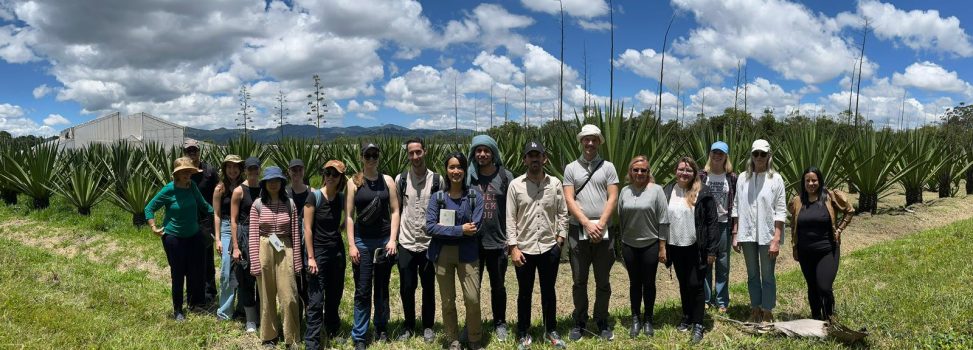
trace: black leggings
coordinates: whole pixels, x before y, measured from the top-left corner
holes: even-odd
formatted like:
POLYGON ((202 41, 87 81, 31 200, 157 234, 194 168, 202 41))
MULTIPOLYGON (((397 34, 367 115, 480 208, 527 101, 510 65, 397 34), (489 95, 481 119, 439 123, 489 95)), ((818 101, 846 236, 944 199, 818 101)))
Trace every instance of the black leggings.
POLYGON ((657 241, 647 247, 637 248, 622 243, 622 255, 628 274, 630 282, 630 299, 632 315, 639 318, 642 322, 653 322, 654 303, 656 298, 656 275, 658 266, 659 244, 657 241), (641 306, 643 302, 646 307, 643 315, 641 306))
POLYGON ((810 250, 799 250, 798 253, 800 266, 808 287, 808 299, 811 310, 812 318, 819 320, 828 320, 834 313, 835 300, 833 290, 833 284, 838 270, 840 251, 839 246, 833 246, 833 249, 820 251, 810 250))
POLYGON ((203 252, 204 236, 197 233, 190 237, 180 237, 165 233, 161 238, 170 268, 173 310, 180 313, 183 308, 183 287, 187 287, 189 302, 190 307, 202 306, 204 302, 204 277, 200 268, 204 259, 203 252))
POLYGON ((679 283, 679 287, 682 305, 683 317, 684 322, 691 324, 702 324, 704 311, 704 297, 703 282, 705 275, 705 265, 701 267, 700 260, 700 252, 695 243, 693 245, 686 247, 667 245, 667 259, 672 261, 679 283))

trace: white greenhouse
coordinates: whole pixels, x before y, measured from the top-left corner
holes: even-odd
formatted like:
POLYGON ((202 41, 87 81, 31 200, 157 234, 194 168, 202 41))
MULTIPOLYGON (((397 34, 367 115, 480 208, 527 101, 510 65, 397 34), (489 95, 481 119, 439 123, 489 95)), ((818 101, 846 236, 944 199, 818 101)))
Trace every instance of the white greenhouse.
POLYGON ((79 148, 85 148, 89 145, 95 143, 109 144, 117 141, 124 140, 137 144, 152 142, 158 143, 166 147, 180 146, 184 143, 185 127, 159 118, 146 113, 137 113, 125 116, 115 112, 69 128, 61 131, 58 140, 61 147, 70 149, 79 148))

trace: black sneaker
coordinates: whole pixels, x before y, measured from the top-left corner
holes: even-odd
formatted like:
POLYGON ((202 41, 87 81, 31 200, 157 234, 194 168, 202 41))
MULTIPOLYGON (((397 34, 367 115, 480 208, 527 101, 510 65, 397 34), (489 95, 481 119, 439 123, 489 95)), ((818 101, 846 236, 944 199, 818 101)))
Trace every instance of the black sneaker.
POLYGON ((365 342, 361 341, 355 341, 354 344, 354 349, 357 350, 365 350, 366 348, 365 342))
POLYGON ((654 330, 651 321, 647 321, 643 323, 642 331, 645 336, 649 337, 653 337, 654 335, 654 330))
POLYGON ((456 340, 455 340, 451 342, 448 348, 450 350, 462 350, 462 346, 460 341, 456 340))
POLYGON ((381 331, 383 332, 379 332, 378 336, 376 337, 377 341, 376 339, 377 342, 382 342, 383 343, 388 342, 388 336, 387 332, 381 331))
POLYGON ((262 347, 265 349, 275 349, 277 344, 273 341, 265 341, 263 342, 262 343, 262 347))
POLYGON ((178 322, 183 322, 186 320, 185 315, 182 311, 176 311, 173 316, 175 321, 178 322))
POLYGON ((600 337, 604 340, 606 341, 610 341, 614 340, 614 335, 613 331, 609 328, 605 327, 607 328, 602 329, 600 333, 600 337))
POLYGON ((575 341, 579 341, 582 337, 582 333, 584 329, 584 327, 580 325, 575 325, 570 331, 569 336, 570 340, 575 341))
POLYGON ((406 330, 396 339, 399 341, 407 341, 412 337, 412 333, 410 330, 406 330))
POLYGON ((641 326, 640 321, 638 316, 633 316, 632 319, 632 324, 630 330, 630 336, 631 338, 635 338, 640 334, 641 330, 641 326))
POLYGON ((532 343, 532 337, 529 335, 524 335, 519 338, 518 343, 518 350, 528 350, 530 347, 532 343))
POLYGON ((424 341, 428 344, 434 342, 436 337, 436 335, 434 331, 430 328, 425 328, 423 332, 423 337, 424 341))
POLYGON ((566 349, 566 343, 560 338, 559 334, 555 331, 551 331, 546 334, 546 339, 551 345, 553 347, 557 349, 566 349))
POLYGON ((677 331, 682 332, 686 332, 690 330, 692 326, 692 325, 688 323, 688 321, 684 319, 676 328, 677 331))
POLYGON ((495 335, 498 341, 499 341, 503 342, 507 340, 508 336, 508 328, 506 323, 505 322, 501 322, 495 326, 495 335))
POLYGON ((693 327, 691 341, 692 343, 697 344, 702 341, 704 332, 704 326, 701 324, 695 324, 693 327))

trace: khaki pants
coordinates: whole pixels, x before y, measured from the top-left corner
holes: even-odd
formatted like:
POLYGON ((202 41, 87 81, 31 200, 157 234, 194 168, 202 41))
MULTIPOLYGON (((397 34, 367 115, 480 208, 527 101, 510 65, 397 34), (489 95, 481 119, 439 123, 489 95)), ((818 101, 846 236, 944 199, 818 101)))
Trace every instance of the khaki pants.
POLYGON ((482 335, 482 325, 479 296, 480 286, 479 266, 478 262, 463 263, 459 261, 459 250, 457 246, 443 246, 435 266, 436 281, 439 286, 442 303, 442 312, 447 341, 458 340, 458 328, 457 311, 455 303, 456 295, 456 274, 458 273, 463 294, 466 314, 466 324, 470 342, 480 342, 482 335))
POLYGON ((297 297, 297 287, 294 270, 292 242, 289 236, 284 236, 280 239, 285 248, 282 252, 277 252, 273 247, 268 237, 262 236, 259 242, 259 257, 261 265, 261 275, 256 277, 258 286, 260 307, 260 336, 262 341, 270 341, 276 339, 280 331, 278 327, 278 300, 283 312, 283 331, 286 344, 296 344, 301 340, 300 333, 300 310, 297 297))

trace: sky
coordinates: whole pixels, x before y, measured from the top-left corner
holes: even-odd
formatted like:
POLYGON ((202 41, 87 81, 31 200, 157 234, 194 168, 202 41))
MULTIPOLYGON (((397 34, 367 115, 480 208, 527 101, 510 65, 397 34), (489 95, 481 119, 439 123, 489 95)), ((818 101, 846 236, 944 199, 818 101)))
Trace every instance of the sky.
POLYGON ((247 87, 256 128, 276 127, 278 98, 282 93, 288 124, 308 124, 308 94, 313 90, 313 75, 319 75, 325 104, 324 126, 367 126, 395 124, 411 128, 486 128, 510 120, 538 125, 556 116, 562 59, 560 4, 564 8, 563 109, 567 119, 587 103, 605 104, 610 97, 636 110, 657 109, 660 65, 665 51, 661 114, 666 120, 718 114, 737 102, 755 116, 770 108, 779 119, 795 111, 805 115, 834 115, 848 108, 853 71, 857 71, 861 42, 865 41, 859 108, 862 115, 879 126, 912 127, 934 122, 950 107, 973 102, 973 41, 969 29, 973 20, 973 5, 953 0, 843 1, 733 0, 617 0, 508 0, 500 2, 387 0, 207 0, 125 1, 115 0, 0 0, 0 129, 15 135, 55 136, 60 130, 116 111, 125 114, 144 112, 186 126, 206 129, 239 127, 240 88, 247 87), (663 39, 670 20, 669 42, 663 51, 663 39), (608 76, 614 66, 613 89, 608 76), (609 30, 614 26, 614 49, 609 30))

